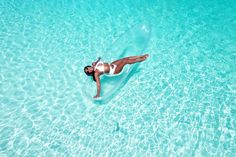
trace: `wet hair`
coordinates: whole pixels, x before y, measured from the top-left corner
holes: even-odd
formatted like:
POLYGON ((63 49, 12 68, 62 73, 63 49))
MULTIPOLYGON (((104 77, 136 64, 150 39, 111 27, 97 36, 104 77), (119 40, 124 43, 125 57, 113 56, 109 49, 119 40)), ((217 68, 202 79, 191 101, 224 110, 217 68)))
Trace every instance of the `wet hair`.
POLYGON ((86 72, 85 70, 89 68, 89 67, 93 67, 91 66, 87 65, 89 66, 84 67, 84 71, 86 75, 88 76, 92 76, 94 81, 96 81, 94 74, 94 70, 92 73, 87 72, 89 71, 86 72))

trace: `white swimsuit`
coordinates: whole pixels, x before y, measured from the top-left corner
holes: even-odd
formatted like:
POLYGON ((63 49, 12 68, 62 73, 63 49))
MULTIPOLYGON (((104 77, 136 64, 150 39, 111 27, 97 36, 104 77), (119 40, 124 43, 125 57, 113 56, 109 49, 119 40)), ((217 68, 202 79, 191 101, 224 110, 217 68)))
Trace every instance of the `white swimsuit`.
MULTIPOLYGON (((104 73, 105 71, 104 63, 101 61, 97 62, 97 64, 95 66, 95 70, 98 69, 96 70, 100 70, 99 71, 104 73)), ((117 66, 116 64, 111 64, 109 65, 110 69, 109 74, 112 75, 115 73, 115 70, 117 66)))
POLYGON ((96 69, 99 70, 100 72, 104 72, 105 70, 104 63, 101 61, 97 62, 97 63, 95 67, 95 71, 96 69), (99 64, 100 64, 100 65, 99 66, 99 64))
POLYGON ((110 65, 110 70, 109 74, 112 75, 115 73, 115 70, 117 66, 116 64, 111 64, 110 65), (113 65, 113 69, 112 66, 112 65, 113 65))

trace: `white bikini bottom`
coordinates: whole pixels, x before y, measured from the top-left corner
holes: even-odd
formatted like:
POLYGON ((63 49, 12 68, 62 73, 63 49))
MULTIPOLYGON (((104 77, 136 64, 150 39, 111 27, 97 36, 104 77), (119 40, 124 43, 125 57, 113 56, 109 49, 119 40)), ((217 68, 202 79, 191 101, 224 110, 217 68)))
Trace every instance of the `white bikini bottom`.
POLYGON ((113 64, 110 64, 110 69, 109 74, 112 75, 113 75, 117 66, 118 65, 113 64), (113 67, 111 66, 113 65, 113 67))

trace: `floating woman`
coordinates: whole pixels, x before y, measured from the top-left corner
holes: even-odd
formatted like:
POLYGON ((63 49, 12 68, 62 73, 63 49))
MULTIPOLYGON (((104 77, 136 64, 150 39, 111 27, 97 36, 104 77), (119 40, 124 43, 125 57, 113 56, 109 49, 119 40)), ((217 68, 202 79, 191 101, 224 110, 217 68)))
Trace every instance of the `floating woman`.
POLYGON ((126 57, 115 61, 109 64, 110 63, 106 63, 102 62, 100 57, 99 56, 98 60, 92 63, 92 66, 87 66, 84 68, 84 72, 89 76, 92 76, 94 81, 96 81, 97 87, 97 94, 93 97, 96 98, 100 97, 101 86, 100 81, 100 76, 103 74, 107 74, 112 75, 119 74, 122 70, 124 66, 128 64, 132 64, 146 60, 146 58, 150 55, 146 54, 145 55, 137 56, 126 57))

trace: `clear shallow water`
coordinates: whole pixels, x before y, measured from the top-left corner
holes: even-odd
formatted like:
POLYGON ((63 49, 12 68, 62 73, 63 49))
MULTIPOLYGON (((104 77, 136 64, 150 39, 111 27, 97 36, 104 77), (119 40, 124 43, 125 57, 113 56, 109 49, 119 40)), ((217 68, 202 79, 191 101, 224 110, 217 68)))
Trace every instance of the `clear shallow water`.
POLYGON ((90 1, 49 1, 0 1, 0 130, 0 156, 172 156, 235 156, 236 152, 235 136, 236 122, 235 94, 236 90, 235 52, 236 32, 236 5, 234 1, 224 1, 214 0, 210 2, 201 1, 191 2, 184 0, 178 1, 126 1, 102 1, 98 2, 90 1), (152 35, 147 50, 151 58, 139 65, 139 70, 108 104, 100 106, 89 104, 81 97, 82 83, 87 78, 83 72, 83 67, 102 55, 104 50, 124 32, 135 24, 144 21, 149 21, 152 26, 152 35))

